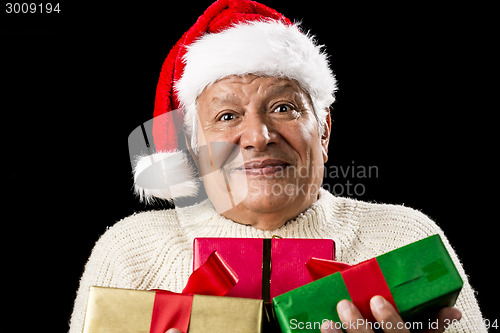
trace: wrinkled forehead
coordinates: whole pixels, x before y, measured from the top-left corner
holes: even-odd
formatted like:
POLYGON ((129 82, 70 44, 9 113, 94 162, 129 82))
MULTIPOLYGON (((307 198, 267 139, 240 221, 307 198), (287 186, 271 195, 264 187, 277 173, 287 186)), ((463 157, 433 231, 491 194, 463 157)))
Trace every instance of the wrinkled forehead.
POLYGON ((226 104, 248 104, 252 98, 256 98, 264 100, 275 97, 284 96, 305 96, 309 100, 308 94, 300 87, 298 83, 291 79, 280 77, 274 77, 251 75, 238 76, 234 75, 221 79, 206 87, 198 98, 198 105, 208 107, 226 104))

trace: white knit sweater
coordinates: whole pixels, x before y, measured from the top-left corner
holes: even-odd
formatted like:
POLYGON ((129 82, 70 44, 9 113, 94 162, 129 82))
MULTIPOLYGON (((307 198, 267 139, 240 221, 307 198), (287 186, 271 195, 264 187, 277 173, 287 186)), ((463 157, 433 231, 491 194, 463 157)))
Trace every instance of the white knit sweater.
POLYGON ((465 282, 456 306, 462 311, 463 316, 459 324, 454 324, 446 332, 487 332, 473 291, 457 257, 440 228, 426 216, 415 210, 401 206, 369 203, 346 198, 336 197, 326 191, 322 190, 318 201, 307 210, 275 231, 265 231, 236 223, 219 215, 208 201, 187 208, 137 213, 120 221, 106 231, 97 242, 87 263, 82 277, 74 306, 70 327, 70 333, 82 332, 85 311, 89 287, 93 285, 111 287, 142 289, 163 289, 179 292, 183 289, 192 270, 193 240, 197 237, 250 237, 267 238, 276 235, 288 238, 323 238, 334 239, 336 246, 336 260, 354 264, 376 256, 436 233, 440 234, 465 282))

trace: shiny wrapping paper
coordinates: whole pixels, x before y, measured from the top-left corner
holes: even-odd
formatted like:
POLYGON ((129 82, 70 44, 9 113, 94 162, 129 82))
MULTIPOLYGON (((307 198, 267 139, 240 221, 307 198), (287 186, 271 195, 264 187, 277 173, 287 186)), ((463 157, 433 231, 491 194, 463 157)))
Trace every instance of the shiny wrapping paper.
POLYGON ((238 276, 238 283, 228 292, 227 296, 261 299, 268 303, 274 297, 313 281, 312 280, 304 264, 312 257, 334 260, 334 240, 322 239, 290 239, 274 238, 270 239, 248 238, 195 238, 194 243, 194 269, 199 268, 207 259, 213 251, 217 251, 238 276))
POLYGON ((180 328, 183 332, 187 330, 178 327, 184 323, 179 324, 166 321, 163 311, 169 311, 173 321, 187 321, 189 328, 187 332, 192 333, 211 332, 216 333, 244 332, 253 333, 262 331, 262 316, 263 302, 258 300, 229 297, 198 295, 187 295, 158 291, 145 291, 98 287, 91 287, 87 307, 84 328, 84 333, 163 333, 168 329, 173 327, 180 328))
POLYGON ((343 299, 352 300, 366 319, 373 320, 369 307, 369 300, 376 295, 382 295, 395 306, 404 321, 420 320, 437 312, 439 308, 453 306, 463 285, 463 282, 439 235, 434 235, 353 266, 329 261, 312 259, 308 264, 312 276, 320 279, 274 298, 273 304, 282 332, 319 332, 318 328, 323 320, 340 321, 336 308, 337 303, 343 299))

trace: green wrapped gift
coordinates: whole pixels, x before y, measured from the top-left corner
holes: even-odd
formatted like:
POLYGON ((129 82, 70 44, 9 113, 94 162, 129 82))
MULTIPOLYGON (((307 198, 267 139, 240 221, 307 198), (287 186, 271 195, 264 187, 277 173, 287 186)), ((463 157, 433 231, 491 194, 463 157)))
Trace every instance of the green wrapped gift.
POLYGON ((336 308, 337 303, 343 299, 351 300, 358 308, 363 316, 369 321, 374 321, 369 305, 370 298, 380 294, 393 304, 405 321, 423 321, 426 315, 435 313, 440 308, 454 305, 463 284, 462 280, 439 235, 434 235, 353 266, 326 260, 312 259, 307 264, 312 278, 318 280, 273 298, 274 307, 282 332, 318 332, 322 322, 326 320, 340 321, 336 308))

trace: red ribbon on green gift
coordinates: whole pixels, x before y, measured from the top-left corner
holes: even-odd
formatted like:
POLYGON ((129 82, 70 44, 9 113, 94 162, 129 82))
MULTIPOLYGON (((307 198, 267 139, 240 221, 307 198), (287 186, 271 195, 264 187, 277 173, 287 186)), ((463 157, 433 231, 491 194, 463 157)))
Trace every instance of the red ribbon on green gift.
POLYGON ((324 259, 312 258, 305 264, 313 281, 335 273, 340 272, 352 301, 366 320, 375 321, 370 308, 370 299, 377 295, 382 296, 388 301, 397 309, 396 305, 388 285, 381 270, 376 258, 371 259, 354 265, 324 259))
POLYGON ((206 262, 191 274, 186 285, 182 293, 176 293, 164 290, 156 290, 151 323, 150 333, 162 333, 171 328, 176 328, 180 330, 184 333, 188 330, 193 299, 193 294, 219 296, 224 296, 235 286, 238 281, 237 275, 218 253, 214 250, 210 255, 206 262))

